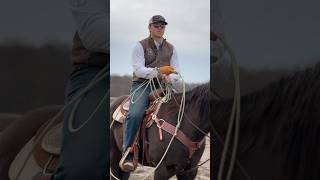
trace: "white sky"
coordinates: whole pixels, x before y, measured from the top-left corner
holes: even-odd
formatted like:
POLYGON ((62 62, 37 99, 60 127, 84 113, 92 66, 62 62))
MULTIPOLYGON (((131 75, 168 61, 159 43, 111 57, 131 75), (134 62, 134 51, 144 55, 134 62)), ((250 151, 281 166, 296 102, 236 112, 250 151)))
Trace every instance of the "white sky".
POLYGON ((210 32, 210 0, 203 0, 199 1, 189 0, 111 0, 110 5, 110 26, 111 74, 125 75, 124 74, 132 75, 131 58, 132 49, 138 41, 145 38, 149 35, 148 28, 148 20, 154 15, 159 14, 165 17, 168 23, 164 37, 174 45, 177 51, 180 64, 180 70, 185 81, 190 82, 205 82, 210 80, 210 40, 209 36, 210 32))

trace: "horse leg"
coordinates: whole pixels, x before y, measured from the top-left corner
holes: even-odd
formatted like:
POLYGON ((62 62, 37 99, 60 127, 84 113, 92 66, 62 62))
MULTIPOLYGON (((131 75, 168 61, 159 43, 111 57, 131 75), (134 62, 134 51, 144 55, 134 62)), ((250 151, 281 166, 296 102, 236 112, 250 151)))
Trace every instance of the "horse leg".
POLYGON ((172 175, 173 177, 173 174, 169 174, 169 172, 165 165, 160 165, 156 170, 154 174, 154 180, 168 180, 172 175))
POLYGON ((181 173, 183 174, 177 175, 176 175, 178 180, 194 180, 197 174, 198 169, 196 169, 188 171, 188 169, 187 169, 183 172, 181 173), (187 173, 184 173, 185 172, 187 173))

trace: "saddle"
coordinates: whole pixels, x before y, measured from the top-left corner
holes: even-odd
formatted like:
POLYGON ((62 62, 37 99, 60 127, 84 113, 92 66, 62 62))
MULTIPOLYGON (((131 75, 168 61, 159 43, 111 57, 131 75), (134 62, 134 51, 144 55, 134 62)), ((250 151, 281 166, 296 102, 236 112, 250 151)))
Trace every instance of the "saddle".
MULTIPOLYGON (((52 173, 57 169, 59 162, 60 151, 62 140, 62 129, 63 125, 62 118, 61 119, 49 127, 48 131, 45 134, 36 145, 34 140, 33 144, 35 147, 33 154, 35 160, 38 165, 42 168, 44 173, 52 173)), ((46 127, 48 123, 45 123, 40 127, 35 136, 35 140, 40 138, 40 134, 44 129, 46 127)))
MULTIPOLYGON (((124 123, 124 119, 125 120, 129 110, 130 101, 129 96, 117 107, 112 116, 113 120, 114 120, 120 123, 124 123)), ((148 115, 153 111, 154 111, 156 107, 160 105, 159 98, 163 97, 164 95, 164 93, 160 89, 154 91, 149 94, 149 100, 151 105, 149 107, 146 111, 146 115, 148 115)), ((152 124, 152 122, 148 122, 146 127, 150 127, 152 124)), ((147 121, 151 119, 149 117, 147 121)))
POLYGON ((33 152, 30 157, 26 163, 20 176, 17 180, 23 180, 27 179, 36 180, 50 180, 54 171, 57 169, 59 162, 60 148, 62 140, 62 123, 63 119, 61 115, 56 122, 49 127, 42 138, 36 143, 37 139, 39 139, 41 134, 46 126, 48 125, 49 121, 43 124, 37 131, 35 135, 28 141, 17 155, 12 163, 11 163, 8 174, 10 179, 16 179, 17 173, 22 167, 22 162, 26 161, 29 152, 34 148, 33 152))

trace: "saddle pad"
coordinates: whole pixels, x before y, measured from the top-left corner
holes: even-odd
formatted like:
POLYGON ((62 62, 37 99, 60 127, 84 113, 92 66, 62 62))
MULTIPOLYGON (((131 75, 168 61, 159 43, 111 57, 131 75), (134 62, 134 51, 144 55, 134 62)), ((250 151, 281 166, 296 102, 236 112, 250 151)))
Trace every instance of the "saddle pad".
POLYGON ((48 131, 43 138, 43 139, 41 143, 41 147, 46 151, 49 153, 56 155, 60 155, 60 151, 62 140, 62 124, 63 124, 62 122, 60 123, 48 131))
MULTIPOLYGON (((23 163, 26 159, 27 155, 31 150, 33 145, 34 137, 28 141, 16 156, 15 158, 10 165, 8 175, 10 180, 14 180, 16 177, 18 172, 21 168, 23 164, 23 163)), ((36 162, 33 155, 32 154, 28 161, 20 176, 17 180, 30 180, 37 174, 41 172, 42 172, 42 168, 40 168, 36 162)))

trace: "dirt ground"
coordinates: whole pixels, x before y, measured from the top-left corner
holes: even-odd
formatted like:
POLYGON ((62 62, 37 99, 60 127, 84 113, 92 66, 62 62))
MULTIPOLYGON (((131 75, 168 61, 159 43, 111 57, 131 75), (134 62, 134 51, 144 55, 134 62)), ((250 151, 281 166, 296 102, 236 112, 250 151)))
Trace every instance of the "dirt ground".
MULTIPOLYGON (((154 168, 149 167, 145 167, 139 166, 134 173, 132 173, 129 179, 132 180, 141 180, 141 179, 146 177, 146 176, 150 175, 146 180, 152 180, 153 178, 152 174, 151 176, 150 174, 153 170, 154 168)), ((210 160, 206 162, 206 163, 199 167, 197 177, 196 175, 196 180, 209 180, 210 178, 210 160)), ((199 163, 201 163, 205 161, 210 158, 210 143, 208 138, 206 138, 206 148, 202 157, 199 163)), ((173 177, 169 179, 171 180, 175 180, 178 178, 174 177, 173 177)))

